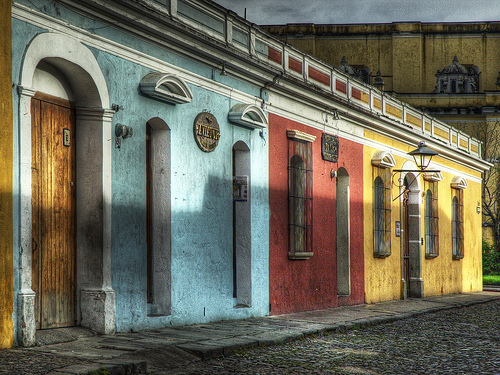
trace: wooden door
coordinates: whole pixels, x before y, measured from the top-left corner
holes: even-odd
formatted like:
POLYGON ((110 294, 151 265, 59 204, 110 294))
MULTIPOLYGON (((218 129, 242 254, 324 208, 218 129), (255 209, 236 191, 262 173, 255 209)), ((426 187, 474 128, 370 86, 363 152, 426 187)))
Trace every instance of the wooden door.
POLYGON ((76 270, 75 209, 76 205, 75 194, 76 189, 75 156, 75 112, 70 102, 43 94, 37 93, 32 100, 32 232, 33 239, 32 250, 32 288, 36 294, 35 309, 37 329, 73 326, 75 321, 75 276, 76 270))

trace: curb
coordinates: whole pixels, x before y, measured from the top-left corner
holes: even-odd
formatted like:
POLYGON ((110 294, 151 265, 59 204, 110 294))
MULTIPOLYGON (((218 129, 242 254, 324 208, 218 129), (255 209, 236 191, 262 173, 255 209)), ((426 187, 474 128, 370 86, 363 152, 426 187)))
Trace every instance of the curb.
POLYGON ((130 375, 143 375, 147 374, 147 361, 138 361, 136 362, 119 363, 115 362, 102 362, 86 365, 74 365, 58 369, 48 374, 49 375, 130 375))
MULTIPOLYGON (((363 319, 332 325, 325 325, 314 330, 297 330, 293 333, 287 332, 271 332, 259 337, 244 337, 249 341, 240 345, 236 344, 230 345, 217 345, 217 342, 211 341, 181 344, 176 346, 180 349, 185 350, 203 360, 218 358, 230 354, 236 350, 243 348, 262 347, 282 344, 316 335, 320 335, 326 333, 343 332, 354 329, 361 328, 365 328, 406 319, 415 316, 449 310, 456 308, 467 307, 489 302, 500 299, 500 293, 498 297, 493 297, 478 301, 468 301, 449 303, 444 303, 440 306, 421 310, 363 319)), ((238 338, 227 339, 229 340, 236 340, 243 339, 243 337, 238 338)))

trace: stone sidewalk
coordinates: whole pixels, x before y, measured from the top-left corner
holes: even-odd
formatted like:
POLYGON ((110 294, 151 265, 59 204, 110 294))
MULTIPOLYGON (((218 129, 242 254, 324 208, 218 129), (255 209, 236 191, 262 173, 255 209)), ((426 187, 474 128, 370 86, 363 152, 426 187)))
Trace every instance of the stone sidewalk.
POLYGON ((114 336, 95 335, 79 327, 64 329, 41 331, 37 338, 39 347, 7 350, 0 352, 0 374, 49 374, 53 375, 84 374, 104 368, 111 374, 166 374, 176 369, 185 367, 194 362, 225 355, 239 348, 276 344, 323 332, 347 329, 403 319, 413 315, 477 304, 500 299, 500 293, 492 291, 479 292, 430 297, 344 307, 268 317, 210 323, 143 331, 134 333, 118 334, 114 336), (9 369, 3 368, 6 362, 2 361, 1 354, 19 356, 19 360, 14 364, 11 356, 9 369), (26 358, 36 362, 36 373, 26 368, 26 358))

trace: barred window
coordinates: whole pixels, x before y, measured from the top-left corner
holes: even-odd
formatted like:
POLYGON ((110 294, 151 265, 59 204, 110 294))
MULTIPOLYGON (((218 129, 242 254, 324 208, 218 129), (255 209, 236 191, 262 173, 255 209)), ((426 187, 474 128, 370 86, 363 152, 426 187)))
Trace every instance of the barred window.
POLYGON ((452 201, 452 247, 453 251, 452 253, 453 259, 462 259, 464 256, 464 248, 463 225, 463 190, 457 189, 452 201))
POLYGON ((390 168, 375 168, 378 175, 377 176, 374 181, 374 257, 386 257, 391 255, 391 207, 390 184, 390 168))
POLYGON ((426 258, 433 258, 439 256, 439 241, 438 236, 439 232, 438 223, 439 225, 438 214, 438 196, 437 181, 430 182, 430 188, 426 191, 425 204, 425 238, 426 258))
POLYGON ((287 134, 289 138, 289 162, 288 166, 289 174, 289 232, 290 236, 289 251, 289 259, 309 259, 313 254, 313 198, 312 194, 313 188, 312 153, 312 142, 315 138, 304 133, 293 131, 288 131, 287 134))

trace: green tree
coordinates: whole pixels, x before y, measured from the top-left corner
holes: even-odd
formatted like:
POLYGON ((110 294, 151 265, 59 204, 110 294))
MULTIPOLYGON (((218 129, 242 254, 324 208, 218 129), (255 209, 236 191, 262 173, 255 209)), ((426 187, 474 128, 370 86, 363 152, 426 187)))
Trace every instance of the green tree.
POLYGON ((482 142, 481 151, 481 157, 494 165, 491 168, 483 173, 482 194, 482 207, 483 227, 490 228, 493 239, 493 250, 500 255, 500 121, 495 122, 463 123, 453 125, 458 129, 482 142))

